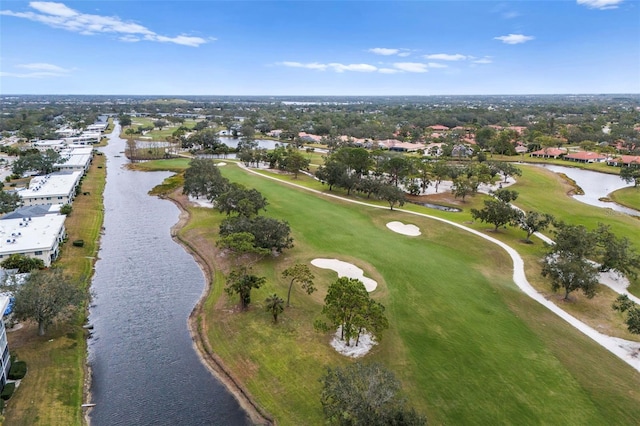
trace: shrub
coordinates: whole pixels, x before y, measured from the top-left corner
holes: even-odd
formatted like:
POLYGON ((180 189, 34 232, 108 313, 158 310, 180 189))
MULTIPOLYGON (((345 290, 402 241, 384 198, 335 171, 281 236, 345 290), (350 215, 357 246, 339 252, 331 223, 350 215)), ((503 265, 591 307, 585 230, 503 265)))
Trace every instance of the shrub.
POLYGON ((72 242, 73 246, 78 247, 83 247, 84 245, 84 240, 75 240, 72 242))
POLYGON ((72 213, 72 208, 71 204, 64 204, 60 209, 60 213, 64 215, 70 215, 71 211, 72 213))
POLYGON ((11 366, 7 377, 11 380, 18 380, 22 379, 26 375, 27 369, 26 362, 22 361, 15 361, 11 366))
POLYGON ((6 383, 1 393, 0 394, 0 399, 4 400, 5 401, 11 398, 15 389, 15 383, 11 382, 10 383, 6 383))

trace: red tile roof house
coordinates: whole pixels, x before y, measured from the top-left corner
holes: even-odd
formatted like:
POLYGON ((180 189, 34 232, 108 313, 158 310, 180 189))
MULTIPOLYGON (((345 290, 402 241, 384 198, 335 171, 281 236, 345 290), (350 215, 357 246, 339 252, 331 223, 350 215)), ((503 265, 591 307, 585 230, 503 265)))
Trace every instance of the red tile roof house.
POLYGON ((435 131, 447 131, 450 129, 446 126, 442 125, 431 125, 433 126, 429 126, 429 128, 435 131))
POLYGON ((535 151, 530 154, 531 157, 548 158, 552 158, 556 159, 566 154, 568 152, 564 149, 558 148, 548 148, 535 151))
POLYGON ((318 135, 309 134, 305 132, 299 132, 298 136, 304 141, 308 142, 312 142, 319 143, 322 141, 322 137, 318 135))
POLYGON ((601 154, 593 152, 576 152, 574 153, 568 154, 563 157, 564 160, 585 163, 591 163, 602 162, 606 161, 607 157, 601 154))
POLYGON ((630 166, 632 163, 640 166, 640 156, 622 155, 622 156, 611 158, 607 160, 607 164, 611 166, 630 166))

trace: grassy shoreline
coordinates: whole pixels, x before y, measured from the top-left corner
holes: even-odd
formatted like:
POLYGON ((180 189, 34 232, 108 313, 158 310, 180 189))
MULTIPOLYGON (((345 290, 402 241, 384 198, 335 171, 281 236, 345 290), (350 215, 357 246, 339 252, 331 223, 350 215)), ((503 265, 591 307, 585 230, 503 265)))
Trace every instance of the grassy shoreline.
MULTIPOLYGON (((86 364, 87 346, 87 333, 82 327, 86 320, 88 306, 84 305, 71 321, 58 323, 51 327, 45 336, 37 336, 37 326, 27 322, 22 329, 8 333, 9 346, 12 354, 27 362, 29 371, 5 408, 5 424, 30 426, 36 424, 67 425, 79 425, 88 423, 81 405, 87 400, 90 375, 86 364)), ((103 193, 106 180, 106 158, 101 155, 95 155, 91 166, 83 181, 81 194, 74 200, 73 211, 64 222, 69 240, 62 246, 61 255, 54 265, 62 268, 88 293, 99 244, 99 240, 103 217, 103 193), (71 241, 79 239, 86 241, 84 247, 73 247, 71 241)))

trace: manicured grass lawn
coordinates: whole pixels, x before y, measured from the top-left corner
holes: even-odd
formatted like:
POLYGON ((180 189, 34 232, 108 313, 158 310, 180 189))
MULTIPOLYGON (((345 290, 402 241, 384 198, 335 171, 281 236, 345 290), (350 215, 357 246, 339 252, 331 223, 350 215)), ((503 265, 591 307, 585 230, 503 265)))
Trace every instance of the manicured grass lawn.
POLYGON ((613 200, 619 204, 638 210, 640 210, 640 187, 627 187, 613 192, 610 196, 613 200))
MULTIPOLYGON (((522 294, 511 281, 511 263, 507 255, 485 241, 429 219, 336 201, 253 176, 231 165, 222 169, 229 178, 260 190, 269 202, 267 214, 290 222, 296 246, 279 257, 261 262, 255 269, 268 278, 268 285, 252 294, 253 306, 247 313, 234 312, 237 301, 223 294, 224 279, 219 272, 207 302, 209 339, 213 347, 263 407, 278 419, 279 424, 322 424, 318 379, 326 366, 344 365, 353 361, 338 355, 328 345, 329 337, 313 332, 312 321, 318 317, 327 285, 336 279, 335 273, 313 268, 320 291, 311 296, 294 289, 292 308, 286 310, 277 326, 271 323, 269 314, 263 311, 263 301, 270 293, 285 296, 287 283, 279 277, 283 269, 296 262, 308 262, 316 257, 334 257, 355 263, 380 284, 372 295, 386 306, 391 326, 383 340, 365 360, 383 362, 401 378, 411 402, 435 424, 634 424, 638 413, 640 375, 522 294), (412 238, 393 233, 384 225, 392 219, 419 225, 424 235, 412 238)), ((195 237, 214 245, 216 229, 223 215, 194 207, 192 221, 182 232, 183 238, 195 237)))
MULTIPOLYGON (((12 354, 27 362, 28 372, 5 409, 5 425, 83 425, 83 413, 81 407, 85 382, 86 336, 81 327, 85 320, 85 306, 72 321, 51 327, 45 336, 37 337, 37 326, 27 323, 24 328, 8 333, 9 346, 12 354)), ((87 289, 90 283, 103 216, 102 194, 104 189, 106 172, 104 156, 96 155, 91 167, 82 184, 82 191, 90 194, 76 197, 71 215, 66 218, 65 225, 69 239, 63 246, 61 256, 54 266, 62 267, 81 287, 87 289), (74 247, 70 242, 82 238, 85 242, 84 247, 74 247)))
MULTIPOLYGON (((184 126, 188 128, 192 128, 196 125, 196 120, 191 119, 187 119, 181 124, 174 124, 169 122, 169 125, 160 130, 161 129, 155 129, 147 133, 143 139, 140 139, 140 135, 134 136, 140 140, 166 141, 167 137, 172 135, 180 126, 184 126)), ((141 125, 146 126, 153 125, 154 122, 158 120, 154 118, 140 117, 132 117, 132 127, 136 128, 141 125)))

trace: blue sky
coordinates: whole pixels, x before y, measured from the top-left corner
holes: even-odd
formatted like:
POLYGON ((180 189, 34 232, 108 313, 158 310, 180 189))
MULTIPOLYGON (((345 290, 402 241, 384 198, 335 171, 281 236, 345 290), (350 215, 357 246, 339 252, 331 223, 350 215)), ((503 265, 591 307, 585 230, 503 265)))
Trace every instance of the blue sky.
POLYGON ((0 94, 232 95, 407 95, 640 93, 640 4, 637 0, 489 1, 206 1, 97 1, 35 2, 4 0, 0 5, 0 94))

